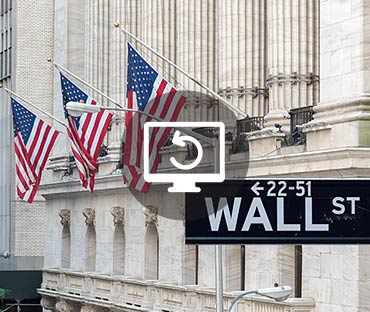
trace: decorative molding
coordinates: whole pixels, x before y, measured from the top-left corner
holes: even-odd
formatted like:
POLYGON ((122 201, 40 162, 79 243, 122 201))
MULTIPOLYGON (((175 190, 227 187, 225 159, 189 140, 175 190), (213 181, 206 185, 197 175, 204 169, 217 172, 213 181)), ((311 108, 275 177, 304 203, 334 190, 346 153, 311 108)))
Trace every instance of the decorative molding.
POLYGON ((123 224, 124 222, 124 212, 125 212, 123 207, 114 207, 111 209, 111 213, 113 217, 113 222, 115 226, 119 224, 123 224))
MULTIPOLYGON (((47 275, 39 291, 44 296, 50 295, 61 298, 58 300, 68 300, 67 296, 71 296, 70 292, 76 292, 81 294, 80 298, 73 298, 82 303, 81 310, 78 309, 73 312, 99 312, 118 311, 122 312, 122 302, 130 303, 130 306, 124 311, 157 311, 158 303, 160 303, 162 308, 171 307, 171 311, 210 311, 214 310, 214 305, 215 291, 200 285, 179 286, 171 281, 165 281, 161 282, 150 280, 143 280, 120 276, 110 276, 105 274, 73 272, 69 270, 51 269, 46 269, 42 271, 47 275), (118 296, 110 295, 116 289, 125 289, 118 296), (91 298, 101 297, 103 288, 107 296, 104 300, 91 298), (58 286, 57 290, 51 290, 47 288, 55 288, 56 282, 58 286), (91 285, 99 285, 104 288, 91 287, 91 285), (67 277, 64 281, 59 278, 63 275, 67 277), (136 309, 135 306, 142 306, 136 309), (73 279, 73 283, 68 282, 73 279), (152 291, 154 287, 157 291, 152 291)), ((250 306, 253 305, 255 311, 263 312, 280 311, 288 312, 297 311, 313 312, 315 307, 315 302, 313 298, 298 298, 290 299, 284 303, 280 303, 267 299, 250 297, 252 298, 241 298, 240 303, 243 309, 238 311, 250 311, 250 306)), ((235 292, 225 292, 225 299, 231 300, 235 297, 235 292)))
POLYGON ((48 296, 42 296, 42 298, 40 302, 40 305, 45 309, 51 310, 55 310, 56 303, 56 299, 52 297, 48 296))
POLYGON ((83 210, 83 214, 85 217, 85 223, 87 226, 93 224, 95 224, 95 209, 91 208, 86 208, 83 210))
POLYGON ((71 221, 70 216, 70 209, 61 209, 59 213, 60 219, 61 217, 60 223, 61 221, 62 226, 69 226, 71 221))
POLYGON ((147 226, 150 224, 155 224, 157 227, 158 223, 158 208, 153 206, 147 206, 144 211, 144 216, 145 214, 146 220, 145 225, 147 226))
POLYGON ((248 95, 251 95, 253 99, 254 98, 261 96, 267 97, 269 96, 269 92, 268 88, 260 87, 254 86, 256 87, 247 87, 242 86, 238 87, 228 87, 218 90, 218 94, 223 97, 230 98, 234 96, 241 97, 248 95))
POLYGON ((277 75, 269 75, 266 80, 266 85, 271 87, 272 85, 276 84, 280 86, 284 84, 289 83, 293 85, 299 83, 305 83, 308 85, 310 85, 316 82, 319 82, 319 75, 316 74, 311 72, 307 75, 298 74, 297 72, 293 72, 290 74, 286 74, 280 73, 277 75))

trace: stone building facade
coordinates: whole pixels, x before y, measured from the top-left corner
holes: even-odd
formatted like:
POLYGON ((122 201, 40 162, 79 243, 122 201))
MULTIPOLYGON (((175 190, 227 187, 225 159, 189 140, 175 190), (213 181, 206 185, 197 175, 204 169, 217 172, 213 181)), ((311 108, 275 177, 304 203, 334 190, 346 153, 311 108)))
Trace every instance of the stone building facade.
MULTIPOLYGON (((50 87, 50 81, 54 78, 49 64, 45 61, 53 52, 53 44, 54 30, 53 23, 54 9, 52 3, 45 1, 33 1, 1 0, 0 5, 1 44, 0 53, 0 80, 1 84, 40 106, 45 111, 52 112, 53 91, 50 87)), ((37 196, 33 204, 29 205, 17 199, 15 193, 14 157, 13 148, 13 131, 11 125, 10 99, 6 92, 0 90, 0 209, 0 254, 8 250, 11 254, 10 258, 0 258, 0 278, 2 287, 6 288, 12 282, 4 280, 2 271, 33 271, 34 276, 40 275, 43 264, 45 224, 45 201, 41 196, 37 196)), ((22 278, 22 272, 14 272, 15 276, 22 278)), ((26 290, 29 281, 25 280, 23 285, 26 290)), ((33 289, 34 296, 37 296, 37 292, 33 289)))
MULTIPOLYGON (((370 40, 370 30, 367 20, 370 8, 366 0, 204 0, 200 1, 140 0, 88 0, 84 1, 65 0, 41 4, 48 13, 39 19, 45 22, 38 44, 48 47, 42 54, 25 38, 19 42, 17 60, 19 85, 13 88, 28 98, 43 105, 57 117, 63 118, 58 72, 43 61, 52 54, 56 61, 120 102, 125 103, 126 65, 126 39, 113 25, 117 20, 126 28, 249 115, 247 119, 237 122, 238 118, 165 63, 137 44, 139 49, 160 73, 188 95, 189 100, 181 115, 183 121, 223 121, 234 137, 227 144, 226 164, 228 177, 238 178, 267 177, 368 177, 370 173, 370 150, 368 105, 369 79, 368 44, 370 40), (43 73, 32 74, 31 68, 37 69, 40 62, 43 73), (31 64, 20 63, 24 59, 31 64)), ((106 152, 99 160, 100 166, 93 196, 81 188, 74 167, 70 160, 67 139, 61 135, 55 147, 39 192, 45 200, 46 222, 44 246, 44 270, 43 283, 39 291, 45 309, 55 311, 215 311, 214 246, 189 246, 184 244, 184 194, 168 194, 166 185, 154 185, 147 195, 131 191, 123 184, 120 166, 123 128, 122 115, 117 114, 105 140, 106 152)), ((368 246, 224 246, 224 272, 225 308, 237 290, 268 287, 276 283, 293 285, 295 298, 281 304, 254 298, 241 301, 237 311, 367 311, 370 306, 368 265, 370 253, 368 246)), ((161 171, 170 169, 168 157, 180 151, 169 148, 162 151, 161 171)), ((16 20, 15 25, 29 24, 28 16, 16 20)), ((101 104, 112 105, 103 98, 91 92, 101 104)), ((4 142, 2 149, 7 156, 10 142, 4 142)), ((12 191, 7 190, 8 198, 3 201, 9 204, 12 191)))

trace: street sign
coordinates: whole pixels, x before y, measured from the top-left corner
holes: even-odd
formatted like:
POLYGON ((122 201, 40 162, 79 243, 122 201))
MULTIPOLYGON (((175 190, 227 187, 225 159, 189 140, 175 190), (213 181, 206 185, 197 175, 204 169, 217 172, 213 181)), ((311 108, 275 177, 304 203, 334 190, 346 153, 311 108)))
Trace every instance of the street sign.
POLYGON ((338 180, 292 179, 259 179, 257 180, 229 180, 222 183, 201 183, 197 184, 201 189, 201 193, 189 193, 185 194, 186 218, 186 243, 191 244, 358 244, 370 244, 370 180, 350 180, 342 179, 338 180))

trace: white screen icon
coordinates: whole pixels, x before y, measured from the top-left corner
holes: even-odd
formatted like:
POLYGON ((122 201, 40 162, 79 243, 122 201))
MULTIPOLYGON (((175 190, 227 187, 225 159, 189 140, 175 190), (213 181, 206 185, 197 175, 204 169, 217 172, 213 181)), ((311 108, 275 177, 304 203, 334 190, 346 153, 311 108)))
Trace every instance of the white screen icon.
POLYGON ((225 128, 224 123, 220 122, 148 122, 144 124, 144 179, 148 182, 173 182, 173 186, 168 189, 169 192, 200 192, 200 188, 195 186, 195 182, 222 182, 225 178, 225 128), (218 156, 217 158, 218 164, 213 164, 220 169, 213 173, 185 173, 188 171, 197 167, 201 161, 203 156, 203 147, 197 139, 191 136, 183 134, 178 130, 176 130, 172 141, 173 144, 184 147, 187 142, 193 143, 198 151, 197 156, 195 160, 188 164, 181 164, 175 157, 171 157, 170 161, 175 168, 184 171, 183 173, 160 173, 150 172, 150 151, 150 131, 154 128, 186 128, 190 129, 200 127, 216 128, 219 134, 218 138, 219 142, 218 156))

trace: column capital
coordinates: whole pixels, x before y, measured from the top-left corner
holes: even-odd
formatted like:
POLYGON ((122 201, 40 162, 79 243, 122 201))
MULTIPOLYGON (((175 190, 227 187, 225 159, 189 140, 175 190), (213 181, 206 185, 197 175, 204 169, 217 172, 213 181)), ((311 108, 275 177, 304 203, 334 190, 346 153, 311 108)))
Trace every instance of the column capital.
POLYGON ((55 311, 56 305, 56 298, 48 296, 42 296, 41 302, 40 303, 43 308, 46 309, 55 311))
POLYGON ((80 312, 109 312, 109 309, 102 307, 91 305, 83 305, 81 308, 80 312))
POLYGON ((66 300, 61 299, 59 300, 58 300, 55 306, 55 308, 56 312, 76 312, 80 311, 80 304, 75 302, 68 301, 66 300))

